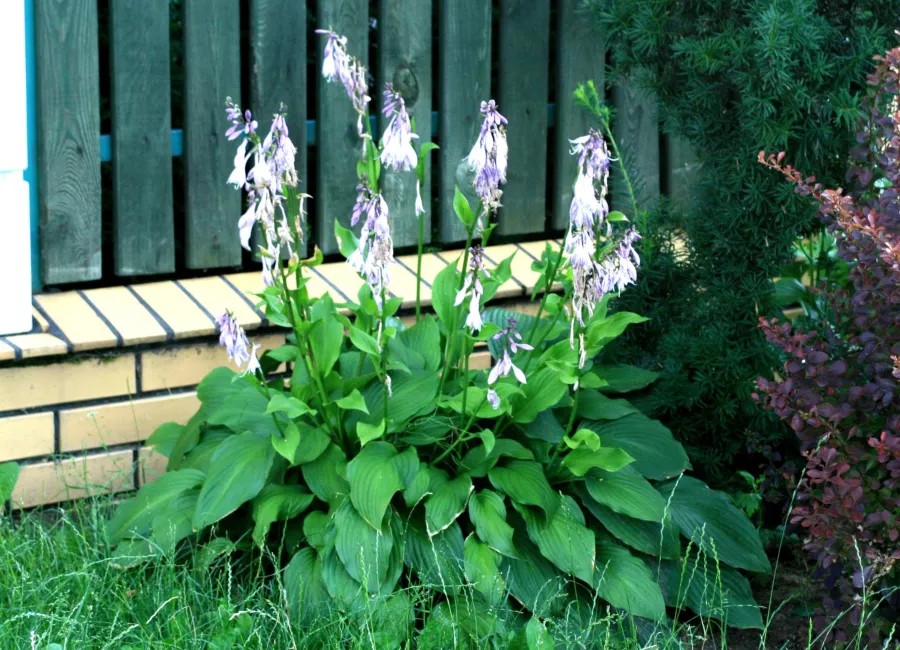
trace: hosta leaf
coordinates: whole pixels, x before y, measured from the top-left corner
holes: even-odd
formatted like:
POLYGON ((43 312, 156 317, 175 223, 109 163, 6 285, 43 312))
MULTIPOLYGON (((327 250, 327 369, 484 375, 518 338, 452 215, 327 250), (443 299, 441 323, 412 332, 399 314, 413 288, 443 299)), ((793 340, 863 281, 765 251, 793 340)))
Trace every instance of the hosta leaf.
POLYGON ((490 490, 483 490, 472 495, 469 502, 469 516, 480 539, 496 551, 506 556, 514 558, 518 557, 513 542, 514 529, 506 522, 507 512, 501 496, 490 490))
POLYGON ((466 473, 454 479, 446 482, 435 489, 425 502, 426 526, 429 535, 432 536, 445 529, 455 521, 465 510, 469 496, 473 489, 471 478, 466 473))
POLYGON ((350 497, 357 511, 370 526, 380 531, 385 512, 394 494, 405 487, 397 467, 393 461, 398 452, 390 443, 375 441, 363 447, 359 453, 347 466, 347 478, 350 485, 350 497))
POLYGON ((327 292, 313 304, 310 315, 310 320, 315 324, 307 336, 316 362, 316 367, 321 376, 327 376, 330 372, 339 358, 344 332, 344 326, 337 320, 334 304, 327 292))
POLYGON ((560 443, 565 435, 565 430, 553 414, 551 410, 540 412, 534 422, 519 424, 518 428, 529 438, 537 440, 542 440, 555 445, 560 443))
POLYGON ((629 325, 639 323, 645 322, 650 319, 634 313, 628 312, 618 312, 605 318, 596 318, 591 321, 588 326, 585 334, 586 348, 592 348, 602 344, 606 341, 622 334, 629 325))
POLYGON ((660 589, 649 567, 640 559, 631 555, 629 551, 606 536, 600 536, 597 541, 597 567, 595 581, 595 586, 599 595, 615 607, 622 609, 632 615, 657 620, 665 618, 665 603, 660 589))
POLYGON ((304 518, 302 530, 307 543, 321 553, 334 543, 334 531, 331 525, 332 516, 320 511, 312 511, 304 518))
POLYGON ((567 394, 568 386, 560 380, 558 372, 548 367, 543 367, 536 372, 531 372, 527 384, 521 387, 523 395, 511 397, 513 420, 518 423, 526 423, 534 421, 540 413, 554 406, 567 394))
POLYGON ((585 486, 593 499, 620 514, 651 522, 663 521, 666 502, 655 488, 635 470, 631 467, 625 467, 619 470, 611 472, 600 469, 590 473, 585 479, 585 486))
POLYGON ((368 443, 381 437, 385 430, 385 424, 384 420, 380 420, 377 424, 374 425, 361 421, 357 423, 357 435, 361 446, 365 446, 368 443))
POLYGON ((559 612, 565 597, 566 581, 553 565, 528 538, 523 529, 516 528, 515 545, 520 557, 516 559, 504 557, 501 563, 501 573, 506 576, 509 591, 513 597, 537 616, 545 616, 559 612))
POLYGON ((266 478, 274 460, 275 452, 267 436, 263 437, 249 431, 242 434, 230 437, 221 444, 213 456, 209 472, 203 484, 193 522, 196 529, 201 529, 220 520, 257 495, 265 484, 266 478))
POLYGON ((427 315, 412 327, 398 333, 397 337, 391 343, 395 340, 403 344, 410 350, 421 356, 424 361, 424 368, 434 371, 440 369, 441 358, 440 335, 439 326, 433 316, 427 315))
POLYGON ((196 469, 201 471, 205 474, 208 472, 212 462, 212 458, 218 449, 224 441, 234 436, 232 432, 226 429, 207 429, 203 434, 199 443, 185 456, 180 469, 196 469))
POLYGON ((13 462, 0 463, 0 503, 3 503, 11 497, 19 475, 19 468, 17 463, 13 462))
POLYGON ((364 591, 361 585, 351 577, 338 555, 335 549, 329 549, 322 558, 322 579, 329 594, 342 610, 355 609, 363 602, 364 591))
POLYGON ((598 468, 614 472, 619 470, 634 462, 634 458, 622 449, 603 446, 595 450, 585 447, 580 447, 571 451, 563 457, 562 464, 566 467, 576 476, 583 476, 593 469, 598 468))
POLYGON ((322 576, 322 563, 317 557, 316 552, 309 548, 303 548, 296 553, 285 568, 283 579, 287 600, 294 618, 302 621, 316 618, 321 614, 329 610, 331 606, 331 599, 326 589, 322 576))
POLYGON ((495 606, 501 602, 505 595, 506 583, 499 571, 497 564, 497 558, 489 546, 481 541, 471 533, 464 543, 465 577, 477 591, 482 594, 490 605, 495 606))
POLYGON ((579 398, 577 413, 578 417, 593 420, 614 420, 639 411, 625 399, 612 399, 593 389, 582 388, 579 398))
POLYGON ((432 306, 440 321, 446 324, 451 322, 451 313, 454 308, 455 295, 458 288, 458 273, 456 264, 452 263, 444 267, 437 275, 432 284, 432 306))
POLYGON ((152 446, 157 453, 169 457, 173 449, 184 430, 186 426, 172 422, 166 422, 155 429, 151 436, 146 440, 145 445, 152 446))
POLYGON ((643 553, 654 556, 660 556, 667 559, 680 557, 680 536, 677 527, 669 519, 665 519, 665 527, 661 523, 644 521, 621 515, 595 501, 583 486, 576 486, 575 490, 586 509, 618 540, 643 553))
POLYGON ((357 410, 369 414, 368 408, 362 395, 357 389, 353 389, 351 393, 337 400, 336 404, 345 410, 357 410))
POLYGON ((403 497, 405 502, 408 507, 412 507, 420 501, 428 492, 430 485, 430 473, 427 465, 422 464, 419 467, 413 480, 403 492, 403 497))
POLYGON ((656 480, 661 480, 675 476, 692 467, 682 446, 674 440, 670 430, 659 422, 639 413, 635 413, 613 421, 605 422, 586 421, 580 426, 594 430, 600 437, 604 447, 615 447, 623 449, 635 459, 633 467, 645 477, 656 480))
POLYGON ((596 551, 594 533, 586 527, 583 515, 575 500, 566 495, 561 498, 561 503, 552 516, 546 518, 526 509, 522 509, 521 513, 526 523, 528 535, 538 546, 542 555, 551 561, 557 568, 590 584, 593 578, 596 551))
POLYGON ((331 445, 331 439, 322 427, 310 428, 304 424, 298 425, 292 422, 285 426, 285 438, 272 437, 273 447, 294 466, 300 465, 314 461, 331 445))
POLYGON ((356 348, 374 358, 380 358, 381 354, 378 344, 374 337, 356 327, 350 327, 348 331, 351 341, 356 348))
POLYGON ((332 444, 312 462, 302 465, 301 468, 304 480, 311 491, 321 500, 332 505, 350 493, 350 486, 346 479, 347 463, 345 453, 336 445, 332 444))
POLYGON ((559 505, 559 496, 550 486, 547 480, 542 466, 536 462, 516 460, 508 463, 503 467, 495 467, 488 472, 489 480, 493 486, 519 504, 536 506, 542 509, 547 517, 552 517, 559 505))
POLYGON ((305 510, 311 503, 314 496, 298 485, 288 485, 268 484, 254 500, 252 511, 255 524, 252 536, 257 544, 262 545, 273 522, 292 519, 305 510))
POLYGON ((170 554, 175 551, 177 543, 194 532, 192 521, 200 492, 200 488, 194 488, 180 494, 164 505, 152 519, 151 528, 154 543, 166 554, 170 554))
POLYGON ((474 477, 479 478, 485 476, 490 469, 495 466, 501 457, 506 457, 523 460, 533 460, 534 456, 531 451, 515 440, 508 438, 495 439, 492 449, 488 450, 487 445, 483 444, 473 448, 464 456, 459 467, 474 477))
POLYGON ((699 480, 683 475, 678 480, 665 483, 659 487, 660 492, 669 502, 669 514, 684 536, 690 539, 709 555, 731 566, 757 572, 770 572, 771 566, 760 541, 758 532, 743 513, 735 507, 725 493, 712 490, 699 480))
POLYGON ((288 419, 295 419, 310 413, 316 413, 308 405, 295 397, 280 392, 276 392, 270 397, 265 413, 270 414, 277 412, 283 413, 288 419))
MULTIPOLYGON (((385 579, 389 563, 389 559, 393 545, 393 536, 389 525, 383 526, 384 533, 380 533, 365 522, 348 500, 335 512, 335 549, 349 575, 358 582, 364 585, 369 593, 378 593, 385 579)), ((392 512, 388 511, 386 517, 389 521, 392 512)))
MULTIPOLYGON (((434 408, 434 403, 440 377, 436 371, 424 370, 414 370, 411 374, 399 373, 391 373, 393 394, 388 401, 388 433, 405 430, 406 423, 419 413, 434 408)), ((373 425, 384 417, 384 390, 380 382, 375 381, 364 390, 365 400, 369 407, 370 415, 361 415, 355 412, 350 416, 348 424, 361 420, 373 425)))
POLYGON ((181 494, 202 484, 205 476, 204 472, 194 469, 183 469, 165 473, 156 481, 145 485, 134 498, 125 501, 119 505, 114 516, 105 526, 110 545, 115 545, 128 536, 136 535, 141 536, 149 532, 153 517, 161 511, 172 501, 181 494))
POLYGON ((429 537, 426 531, 424 520, 414 516, 407 522, 405 563, 415 571, 423 584, 447 594, 454 594, 458 592, 463 583, 464 554, 462 533, 459 526, 456 522, 437 535, 429 537))
POLYGON ((607 384, 599 388, 602 392, 613 393, 623 393, 643 389, 657 379, 659 373, 654 372, 637 367, 623 364, 617 365, 604 365, 594 366, 592 372, 597 374, 600 378, 605 380, 607 384))
POLYGON ((238 389, 230 394, 221 405, 208 418, 208 424, 226 427, 236 433, 240 434, 250 431, 259 436, 263 436, 267 438, 271 435, 281 436, 273 416, 266 413, 269 402, 255 387, 245 380, 238 380, 233 383, 238 389))
POLYGON ((736 570, 707 558, 700 559, 695 552, 686 559, 678 562, 666 561, 661 562, 659 577, 666 603, 671 607, 680 608, 686 606, 699 615, 718 619, 730 626, 745 629, 762 629, 764 625, 760 610, 753 596, 749 581, 736 570))
POLYGON ((416 448, 410 447, 396 455, 392 461, 398 472, 404 489, 408 488, 414 481, 418 473, 420 465, 416 448))

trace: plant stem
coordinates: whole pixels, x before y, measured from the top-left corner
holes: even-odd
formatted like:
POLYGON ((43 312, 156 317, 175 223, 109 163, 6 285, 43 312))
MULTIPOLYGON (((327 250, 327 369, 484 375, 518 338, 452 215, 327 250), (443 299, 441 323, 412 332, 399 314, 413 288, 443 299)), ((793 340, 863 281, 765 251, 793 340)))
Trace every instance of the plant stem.
MULTIPOLYGON (((456 342, 456 330, 459 311, 459 307, 454 307, 451 313, 451 322, 448 328, 448 339, 444 349, 445 365, 441 375, 437 394, 440 395, 446 380, 451 363, 452 354, 455 352, 456 342)), ((474 224, 467 229, 467 240, 464 254, 462 272, 458 286, 457 291, 461 290, 464 284, 465 280, 466 269, 468 264, 469 252, 472 243, 474 228, 474 224)))
MULTIPOLYGON (((621 154, 611 128, 609 121, 602 121, 604 130, 607 138, 612 148, 614 155, 618 162, 621 173, 624 180, 631 204, 633 218, 636 220, 640 217, 633 185, 624 160, 621 154)), ((645 237, 646 247, 642 251, 645 257, 645 264, 649 264, 652 259, 653 243, 647 228, 648 224, 647 219, 643 219, 642 223, 638 224, 642 236, 645 237)))
POLYGON ((468 351, 466 351, 464 366, 463 382, 462 405, 462 416, 465 418, 467 402, 467 391, 469 384, 469 365, 470 355, 468 351))
POLYGON ((418 215, 418 240, 417 257, 416 280, 416 313, 415 311, 416 322, 418 323, 421 317, 421 292, 422 270, 422 264, 424 241, 424 215, 418 215))
POLYGON ((550 295, 551 289, 555 281, 564 256, 564 239, 560 246, 559 254, 556 261, 552 266, 552 271, 548 268, 544 275, 545 282, 544 291, 537 314, 528 334, 527 341, 529 344, 533 345, 532 341, 540 322, 546 303, 547 297, 550 295))

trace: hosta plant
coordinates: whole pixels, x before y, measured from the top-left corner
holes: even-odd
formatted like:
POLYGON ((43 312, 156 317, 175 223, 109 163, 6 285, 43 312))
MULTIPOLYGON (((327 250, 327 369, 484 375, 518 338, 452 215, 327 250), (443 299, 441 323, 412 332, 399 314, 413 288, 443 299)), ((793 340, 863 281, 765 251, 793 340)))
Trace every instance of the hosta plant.
POLYGON ((541 301, 536 317, 484 306, 510 277, 511 258, 489 266, 482 249, 494 226, 507 170, 506 121, 493 101, 482 102, 483 126, 468 159, 479 199, 474 207, 457 191, 455 207, 470 239, 460 259, 440 272, 431 285, 433 313, 399 319, 400 298, 389 292, 392 260, 389 208, 378 187, 381 165, 424 176, 425 144, 419 150, 402 98, 389 87, 384 92, 387 128, 380 142, 371 134, 365 71, 347 52, 345 38, 326 31, 325 77, 344 84, 359 114, 360 149, 358 199, 351 221, 358 233, 335 226, 342 252, 364 280, 356 302, 336 305, 330 296, 311 298, 307 289, 308 269, 322 262, 320 253, 301 261, 294 253, 305 222, 284 113, 276 115, 268 135, 260 136, 251 114, 229 103, 230 136, 242 137, 231 180, 248 191, 250 208, 240 222, 243 244, 249 245, 251 227, 259 225, 265 290, 257 295, 269 321, 287 329, 287 343, 260 356, 232 315, 221 316, 221 341, 240 371, 222 367, 209 374, 197 389, 202 408, 186 423, 161 425, 148 442, 168 459, 168 472, 121 505, 109 525, 109 539, 120 559, 166 553, 196 542, 207 549, 267 547, 283 560, 286 596, 300 621, 332 607, 350 612, 398 602, 389 597, 402 586, 421 583, 442 594, 428 633, 440 635, 443 616, 461 603, 474 612, 471 634, 517 610, 542 617, 576 601, 591 607, 596 597, 637 617, 662 621, 668 604, 749 628, 762 624, 743 571, 766 572, 770 568, 753 527, 728 498, 687 475, 688 457, 669 432, 624 397, 654 381, 654 373, 632 367, 595 365, 591 360, 625 329, 646 319, 629 312, 610 313, 608 301, 635 279, 639 261, 631 246, 639 235, 606 207, 605 192, 610 159, 602 136, 594 131, 572 142, 578 170, 569 231, 560 251, 548 246, 542 261, 541 301), (471 369, 470 358, 479 347, 491 350, 491 369, 471 369), (285 362, 290 373, 269 378, 285 362))

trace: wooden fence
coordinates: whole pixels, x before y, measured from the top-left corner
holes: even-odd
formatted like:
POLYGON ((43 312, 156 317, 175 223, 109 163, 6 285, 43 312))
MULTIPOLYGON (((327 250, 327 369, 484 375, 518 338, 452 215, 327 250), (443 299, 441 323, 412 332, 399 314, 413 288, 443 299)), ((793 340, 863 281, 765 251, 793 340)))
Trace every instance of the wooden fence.
MULTIPOLYGON (((455 184, 467 184, 464 159, 480 126, 479 101, 494 96, 509 121, 509 175, 498 232, 501 237, 529 238, 560 231, 565 226, 575 166, 567 140, 586 132, 592 121, 569 100, 577 83, 590 78, 603 87, 604 53, 600 29, 578 8, 582 0, 433 0, 317 0, 108 0, 109 19, 101 24, 97 0, 38 0, 35 8, 41 277, 45 286, 174 274, 189 275, 243 264, 235 225, 241 212, 241 193, 226 185, 236 146, 225 139, 224 99, 228 95, 254 111, 263 125, 281 101, 287 103, 301 180, 313 177, 309 237, 327 254, 335 252, 333 219, 348 222, 355 196, 356 120, 342 86, 324 83, 319 73, 323 38, 311 35, 313 27, 332 27, 349 37, 349 51, 367 63, 373 75, 373 114, 380 105, 380 86, 392 80, 406 98, 422 141, 435 140, 442 147, 433 157, 433 181, 425 190, 426 206, 435 192, 428 233, 434 245, 456 244, 465 236, 450 206, 455 184), (182 101, 172 110, 173 47, 181 51, 182 101), (109 102, 109 134, 101 134, 101 103, 109 102), (101 162, 111 164, 111 182, 102 182, 101 162), (108 35, 108 58, 97 42, 103 34, 108 35), (172 39, 172 20, 178 21, 180 43, 172 39), (173 129, 173 113, 182 111, 181 124, 173 129)), ((654 104, 628 84, 619 84, 612 93, 618 115, 615 130, 641 176, 644 198, 656 197, 682 164, 661 158, 658 119, 654 104)), ((391 207, 396 247, 416 244, 413 174, 389 174, 382 181, 391 207)))

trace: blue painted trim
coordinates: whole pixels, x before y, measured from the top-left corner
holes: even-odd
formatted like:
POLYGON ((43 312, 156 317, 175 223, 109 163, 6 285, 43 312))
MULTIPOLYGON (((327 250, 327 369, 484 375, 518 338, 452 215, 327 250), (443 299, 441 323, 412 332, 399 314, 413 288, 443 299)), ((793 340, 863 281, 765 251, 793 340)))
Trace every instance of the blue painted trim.
POLYGON ((34 0, 24 0, 26 62, 27 130, 27 148, 28 166, 22 177, 29 185, 31 266, 32 292, 38 292, 42 288, 40 264, 39 229, 39 208, 37 158, 37 118, 35 56, 34 0))
MULTIPOLYGON (((171 149, 173 158, 183 156, 183 129, 172 129, 171 134, 171 149)), ((100 134, 100 162, 108 162, 112 160, 111 134, 100 134)), ((317 139, 317 128, 315 120, 306 120, 306 134, 307 146, 315 146, 317 139)), ((431 124, 432 137, 436 137, 439 132, 439 111, 432 111, 431 124)), ((555 116, 555 104, 547 104, 547 118, 549 127, 553 127, 555 116)), ((377 116, 373 115, 369 117, 373 132, 377 132, 378 128, 377 116)), ((32 57, 29 57, 29 61, 33 69, 32 57)), ((34 101, 31 95, 29 101, 34 101)), ((30 4, 34 0, 28 0, 30 4)))

